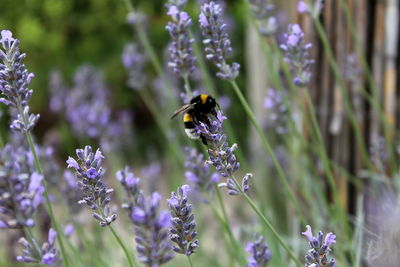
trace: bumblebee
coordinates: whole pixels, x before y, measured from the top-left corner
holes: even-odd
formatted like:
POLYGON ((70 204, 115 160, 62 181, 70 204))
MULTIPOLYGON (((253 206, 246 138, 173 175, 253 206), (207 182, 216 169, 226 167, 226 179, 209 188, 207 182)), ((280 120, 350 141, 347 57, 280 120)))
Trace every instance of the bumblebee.
POLYGON ((186 104, 176 111, 174 113, 171 119, 175 118, 178 114, 184 113, 183 120, 185 129, 185 133, 187 134, 189 138, 194 139, 202 139, 202 141, 206 146, 206 140, 195 130, 196 126, 201 122, 209 124, 208 115, 212 114, 212 115, 216 116, 216 112, 215 107, 218 105, 216 101, 211 95, 201 94, 191 99, 190 104, 186 104))

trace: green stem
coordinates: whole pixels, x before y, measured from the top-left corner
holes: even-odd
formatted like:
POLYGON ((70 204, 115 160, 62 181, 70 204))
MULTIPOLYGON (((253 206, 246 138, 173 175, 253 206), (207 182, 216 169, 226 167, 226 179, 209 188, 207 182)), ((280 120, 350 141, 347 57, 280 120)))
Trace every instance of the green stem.
POLYGON ((328 181, 330 185, 336 204, 339 208, 337 211, 342 221, 342 226, 345 230, 345 234, 349 232, 349 227, 345 212, 341 204, 340 203, 340 199, 338 191, 336 185, 330 161, 327 155, 326 147, 319 127, 314 108, 312 101, 307 89, 303 88, 304 96, 305 94, 306 103, 310 111, 311 120, 314 130, 316 134, 319 145, 319 153, 325 168, 327 175, 328 181))
POLYGON ((135 264, 134 263, 128 250, 121 239, 115 231, 112 225, 110 225, 108 226, 112 233, 115 238, 120 246, 122 248, 127 259, 130 267, 138 266, 135 264))
POLYGON ((235 184, 241 195, 246 201, 261 220, 269 229, 278 241, 287 252, 288 253, 290 258, 294 261, 297 266, 302 266, 302 264, 294 254, 293 252, 280 236, 279 234, 273 226, 271 222, 267 219, 257 207, 250 197, 242 190, 241 186, 233 175, 231 175, 231 177, 235 184))
POLYGON ((246 264, 246 259, 243 257, 242 250, 234 236, 230 227, 230 224, 225 207, 224 202, 219 189, 217 185, 215 183, 214 185, 214 189, 216 193, 218 201, 222 211, 224 221, 226 226, 226 230, 230 240, 234 248, 236 253, 234 255, 238 261, 242 266, 246 264))
POLYGON ((270 156, 278 174, 278 176, 286 191, 302 223, 305 224, 306 221, 303 215, 298 202, 296 199, 294 194, 289 184, 286 176, 284 173, 282 168, 273 151, 269 142, 265 136, 263 132, 256 119, 254 114, 239 88, 235 81, 231 81, 231 84, 245 111, 251 122, 255 128, 262 142, 264 147, 270 156))
POLYGON ((193 267, 194 266, 191 259, 189 255, 187 257, 190 267, 193 267))

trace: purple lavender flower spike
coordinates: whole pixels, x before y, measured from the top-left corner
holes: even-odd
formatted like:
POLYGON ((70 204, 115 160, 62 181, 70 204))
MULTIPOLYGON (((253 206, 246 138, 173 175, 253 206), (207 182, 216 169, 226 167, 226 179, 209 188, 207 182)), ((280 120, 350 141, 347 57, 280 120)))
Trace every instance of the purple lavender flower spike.
POLYGON ((288 133, 287 125, 289 118, 289 113, 287 108, 284 102, 284 98, 287 97, 285 92, 276 90, 271 88, 267 91, 267 95, 264 100, 264 108, 266 111, 267 117, 266 115, 265 127, 274 131, 279 135, 288 133))
POLYGON ((299 25, 297 24, 290 24, 288 28, 288 33, 284 35, 286 42, 280 46, 284 53, 284 58, 286 62, 290 65, 291 71, 295 77, 292 82, 297 86, 306 86, 310 82, 311 76, 311 66, 315 61, 309 58, 309 54, 308 50, 312 47, 311 43, 306 44, 304 38, 304 34, 299 25))
POLYGON ((93 67, 89 66, 81 66, 74 75, 74 87, 69 91, 65 100, 66 117, 72 128, 77 136, 81 136, 93 138, 98 138, 108 128, 110 121, 111 111, 108 105, 108 90, 104 82, 102 74, 93 67))
POLYGON ((201 12, 199 18, 199 22, 203 37, 203 43, 205 46, 206 58, 214 63, 220 71, 216 74, 220 78, 232 81, 238 76, 240 65, 236 62, 231 65, 226 64, 226 59, 232 52, 231 42, 226 31, 226 24, 222 20, 222 7, 212 1, 211 2, 203 4, 201 8, 201 12))
POLYGON ((329 233, 324 237, 323 232, 319 231, 317 236, 313 236, 311 227, 308 224, 306 227, 306 231, 302 233, 307 239, 311 248, 305 256, 305 262, 306 260, 305 266, 313 267, 318 266, 335 267, 335 259, 328 260, 328 256, 331 251, 330 246, 336 243, 336 237, 333 233, 329 233))
POLYGON ((124 199, 122 206, 124 209, 128 209, 129 213, 132 213, 133 209, 137 204, 137 202, 138 198, 141 193, 140 187, 140 179, 132 172, 128 166, 126 166, 126 167, 120 170, 116 173, 116 179, 120 182, 124 189, 126 193, 126 199, 124 199))
POLYGON ((309 14, 313 16, 318 17, 322 10, 324 3, 324 1, 322 0, 314 0, 310 1, 311 3, 312 4, 307 3, 303 0, 299 0, 297 6, 297 11, 301 14, 309 14))
MULTIPOLYGON (((22 256, 17 256, 16 260, 20 262, 31 263, 39 263, 51 266, 55 266, 56 264, 60 262, 59 253, 55 245, 56 240, 57 232, 51 228, 50 229, 48 234, 48 238, 47 242, 44 242, 40 250, 41 251, 37 251, 34 246, 30 243, 24 238, 20 238, 19 242, 24 248, 22 256), (40 253, 40 255, 37 254, 40 253)), ((32 241, 38 245, 36 240, 32 241)))
POLYGON ((68 94, 68 87, 65 85, 62 74, 59 70, 55 70, 50 73, 49 84, 49 89, 51 97, 50 100, 50 108, 53 112, 57 112, 59 113, 64 111, 65 109, 65 100, 68 94))
POLYGON ((28 87, 34 75, 33 73, 29 73, 22 61, 26 55, 19 52, 19 40, 13 38, 11 32, 7 30, 3 30, 1 33, 1 37, 0 41, 2 45, 0 48, 0 101, 10 107, 18 110, 18 114, 10 127, 14 130, 24 133, 31 130, 37 122, 40 116, 34 114, 30 114, 28 103, 34 91, 28 88, 28 87))
POLYGON ((137 43, 132 42, 125 45, 122 55, 122 62, 124 66, 128 73, 127 86, 133 89, 138 90, 142 89, 146 82, 146 77, 144 69, 146 63, 148 59, 147 58, 137 43))
POLYGON ((146 198, 140 193, 137 201, 137 205, 132 208, 131 219, 135 227, 136 241, 137 245, 136 249, 138 254, 139 261, 148 266, 159 266, 166 263, 172 259, 174 255, 171 250, 171 246, 168 241, 168 228, 171 223, 171 219, 169 213, 165 211, 158 212, 160 204, 161 196, 159 193, 155 192, 150 196, 146 198))
POLYGON ((159 212, 161 196, 159 193, 155 192, 150 196, 145 198, 140 187, 140 179, 133 174, 130 170, 128 166, 116 172, 116 178, 121 184, 125 190, 126 195, 122 207, 127 210, 132 222, 135 226, 136 241, 137 245, 136 249, 138 254, 139 261, 148 266, 159 266, 166 263, 171 260, 174 256, 171 249, 171 246, 168 241, 168 229, 171 219, 169 214, 166 210, 159 212))
POLYGON ((16 149, 9 144, 4 147, 4 149, 0 149, 0 220, 1 228, 10 228, 33 227, 35 224, 33 217, 37 208, 43 201, 43 196, 44 188, 41 183, 44 177, 34 171, 33 163, 30 161, 31 153, 21 146, 16 149))
POLYGON ((250 253, 250 257, 248 259, 248 267, 264 267, 267 265, 271 258, 271 253, 266 242, 264 242, 264 237, 260 235, 257 235, 256 240, 255 242, 249 242, 246 247, 246 251, 250 253))
POLYGON ((185 167, 187 170, 185 174, 186 179, 195 186, 196 189, 202 191, 207 191, 212 190, 213 184, 217 183, 220 177, 217 172, 211 173, 209 165, 205 164, 204 154, 198 152, 198 150, 194 148, 185 147, 184 151, 186 158, 185 167))
POLYGON ((260 34, 268 36, 270 35, 274 35, 278 29, 278 25, 276 17, 274 15, 275 7, 274 5, 269 3, 271 1, 267 0, 249 0, 253 14, 258 24, 258 26, 260 34))
POLYGON ((172 217, 172 224, 170 228, 170 238, 172 242, 176 243, 173 249, 177 253, 183 254, 189 256, 194 253, 195 249, 199 246, 199 240, 195 239, 197 235, 196 224, 194 218, 194 214, 192 214, 192 205, 188 204, 188 200, 187 196, 190 189, 189 185, 184 185, 178 188, 177 192, 172 192, 171 197, 167 200, 168 204, 172 217))
POLYGON ((99 225, 103 227, 110 225, 117 218, 117 214, 111 214, 109 206, 111 199, 109 195, 114 191, 106 187, 103 181, 103 174, 102 161, 104 157, 99 149, 94 154, 90 146, 85 146, 85 149, 77 149, 76 154, 79 160, 76 160, 70 157, 67 161, 68 167, 75 169, 78 182, 78 186, 81 190, 83 194, 82 199, 77 203, 82 204, 87 204, 89 208, 93 210, 92 214, 95 219, 99 221, 99 225), (98 210, 100 213, 94 212, 98 210))
POLYGON ((209 122, 207 123, 200 122, 196 129, 207 143, 209 159, 206 162, 206 164, 213 165, 222 177, 228 178, 226 183, 220 183, 218 187, 227 187, 229 195, 236 195, 241 192, 246 193, 250 188, 250 179, 253 174, 247 174, 243 179, 241 189, 237 186, 233 179, 233 174, 239 169, 240 165, 233 152, 237 149, 237 144, 233 144, 230 148, 227 141, 227 137, 223 130, 222 123, 226 118, 221 111, 217 111, 216 117, 212 116, 209 116, 209 122))
POLYGON ((172 21, 168 22, 166 28, 171 38, 171 41, 169 45, 169 51, 171 58, 168 64, 173 70, 175 73, 183 78, 187 78, 195 69, 195 62, 196 60, 193 52, 192 45, 195 39, 190 38, 189 29, 192 24, 192 21, 187 12, 181 11, 178 7, 174 5, 170 5, 167 14, 171 17, 172 21))

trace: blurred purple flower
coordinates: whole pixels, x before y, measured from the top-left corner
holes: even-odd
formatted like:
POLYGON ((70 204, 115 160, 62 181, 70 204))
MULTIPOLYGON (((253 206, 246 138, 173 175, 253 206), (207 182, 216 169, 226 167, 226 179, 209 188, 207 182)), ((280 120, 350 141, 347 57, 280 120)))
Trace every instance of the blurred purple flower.
POLYGON ((146 78, 147 78, 145 73, 144 68, 148 60, 145 53, 142 50, 137 43, 132 42, 125 45, 122 55, 122 62, 124 66, 128 73, 128 77, 127 86, 133 89, 138 90, 142 90, 146 82, 146 78))
MULTIPOLYGON (((20 262, 31 263, 39 263, 53 266, 60 261, 59 254, 58 250, 55 248, 55 244, 57 232, 51 228, 50 229, 48 235, 48 239, 46 243, 45 241, 39 251, 36 250, 35 246, 28 242, 25 238, 20 238, 19 242, 24 248, 22 256, 17 256, 16 260, 20 262)), ((36 240, 32 241, 38 245, 36 240)))
POLYGON ((279 135, 284 134, 288 132, 287 125, 289 119, 289 115, 288 110, 284 102, 284 98, 287 97, 285 92, 276 90, 271 88, 267 90, 267 95, 264 99, 264 108, 266 112, 266 116, 265 127, 274 131, 279 135))
POLYGON ((246 247, 246 251, 250 253, 250 257, 248 259, 248 267, 264 267, 267 265, 271 258, 271 253, 266 242, 264 242, 264 237, 260 235, 257 235, 256 240, 255 242, 251 242, 247 243, 246 247))
POLYGON ((260 34, 265 35, 271 35, 275 34, 278 28, 278 25, 276 17, 274 15, 275 10, 275 6, 269 3, 271 1, 265 0, 249 0, 253 14, 258 24, 260 34))
POLYGON ((64 111, 65 107, 65 100, 68 94, 68 88, 65 84, 62 74, 59 70, 55 70, 50 73, 49 83, 50 99, 50 108, 53 112, 62 113, 66 111, 64 111))
POLYGON ((9 228, 32 227, 35 225, 33 218, 37 208, 43 201, 43 196, 44 188, 41 183, 43 179, 43 175, 38 174, 35 169, 31 160, 31 153, 22 147, 14 148, 8 144, 0 150, 0 214, 1 228, 9 228))
POLYGON ((204 154, 200 153, 197 149, 193 148, 185 147, 184 149, 184 153, 186 157, 185 166, 186 170, 185 175, 186 179, 191 183, 194 184, 195 188, 201 191, 207 191, 212 190, 214 184, 218 182, 220 177, 219 177, 218 173, 211 173, 209 165, 205 164, 204 154))
POLYGON ((280 45, 280 46, 284 53, 284 58, 286 62, 290 65, 291 71, 294 76, 293 83, 297 86, 306 86, 310 82, 311 76, 311 66, 315 61, 310 59, 308 50, 312 47, 311 43, 306 44, 304 40, 304 34, 299 25, 297 24, 290 24, 288 28, 288 33, 284 35, 285 39, 285 43, 280 45))
POLYGON ((136 249, 138 254, 139 261, 149 266, 159 266, 166 263, 172 259, 173 255, 171 252, 171 246, 168 241, 168 230, 167 230, 171 223, 171 219, 169 213, 165 211, 158 212, 160 204, 161 195, 155 191, 152 195, 146 198, 140 193, 137 200, 136 206, 134 206, 131 215, 132 222, 135 226, 136 241, 137 245, 136 249))

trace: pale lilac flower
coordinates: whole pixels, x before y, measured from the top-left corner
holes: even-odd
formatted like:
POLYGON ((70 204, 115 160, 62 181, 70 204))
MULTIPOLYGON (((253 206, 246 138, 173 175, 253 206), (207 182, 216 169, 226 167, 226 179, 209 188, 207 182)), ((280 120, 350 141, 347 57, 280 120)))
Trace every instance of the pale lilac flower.
POLYGON ((125 45, 122 55, 122 62, 124 66, 128 73, 127 86, 133 89, 138 90, 142 90, 146 83, 146 79, 147 77, 145 73, 144 68, 147 63, 148 59, 146 55, 139 45, 134 42, 132 42, 125 45))
POLYGON ((318 17, 321 12, 324 5, 324 0, 310 0, 311 4, 307 3, 303 0, 299 0, 297 6, 297 11, 301 14, 309 14, 315 17, 318 17))
MULTIPOLYGON (((17 256, 16 260, 20 262, 31 263, 39 263, 47 265, 53 266, 60 262, 59 253, 55 245, 56 238, 57 232, 51 228, 50 229, 48 234, 48 238, 47 242, 44 242, 40 250, 41 251, 37 251, 34 245, 28 242, 25 238, 20 238, 19 242, 24 248, 22 256, 17 256)), ((36 240, 32 241, 38 245, 36 240)))
POLYGON ((19 40, 12 37, 12 33, 6 29, 1 32, 1 41, 2 47, 0 47, 0 101, 10 107, 18 110, 18 114, 10 126, 10 128, 16 131, 24 133, 31 130, 35 125, 40 117, 39 114, 30 114, 28 103, 34 91, 28 88, 28 87, 34 75, 33 73, 29 73, 22 61, 26 55, 19 52, 19 40))
POLYGON ((169 45, 169 51, 171 60, 169 61, 168 65, 173 69, 175 73, 183 78, 187 77, 194 71, 195 67, 195 58, 192 46, 194 39, 190 37, 189 29, 192 24, 192 21, 187 12, 181 11, 177 6, 171 5, 168 10, 167 14, 171 17, 172 21, 168 22, 166 28, 171 38, 171 41, 169 45))
POLYGON ((271 253, 266 242, 264 242, 264 237, 260 235, 256 235, 256 241, 247 243, 246 250, 251 255, 248 259, 248 267, 264 267, 267 265, 271 258, 271 253))
POLYGON ((185 147, 184 149, 184 153, 186 157, 185 166, 186 170, 185 175, 186 179, 192 184, 194 184, 195 188, 201 191, 207 191, 212 190, 214 184, 218 182, 220 177, 216 172, 212 173, 208 164, 205 164, 204 154, 200 153, 197 149, 193 148, 185 147))
POLYGON ((138 198, 141 193, 140 184, 140 179, 132 172, 128 166, 126 166, 126 167, 116 172, 116 179, 120 182, 124 189, 126 194, 125 198, 122 205, 123 208, 128 210, 130 214, 132 213, 134 208, 137 204, 137 202, 138 198))
POLYGON ((31 152, 22 147, 14 148, 8 144, 4 148, 0 148, 0 216, 1 228, 9 228, 32 227, 36 224, 33 218, 37 208, 44 200, 43 196, 44 188, 42 185, 43 176, 36 172, 31 159, 31 152))
POLYGON ((69 237, 73 235, 72 234, 75 232, 75 227, 71 224, 67 224, 64 229, 64 232, 65 236, 69 237))
POLYGON ((195 239, 197 235, 196 225, 192 211, 192 205, 188 203, 188 192, 190 192, 190 188, 188 185, 184 185, 178 188, 177 192, 172 192, 171 197, 167 200, 168 204, 172 217, 172 224, 170 228, 170 240, 176 244, 173 248, 175 252, 189 256, 194 253, 195 249, 199 246, 199 240, 195 239))
POLYGON ((65 83, 62 75, 61 71, 57 70, 55 70, 50 73, 49 83, 50 99, 50 108, 53 112, 62 113, 60 112, 65 112, 65 100, 68 94, 68 88, 65 83))
POLYGON ((278 28, 278 25, 276 17, 274 15, 275 11, 275 7, 274 5, 269 3, 271 1, 265 0, 249 0, 253 14, 258 24, 260 34, 265 35, 271 35, 275 34, 278 28))
POLYGON ((302 13, 306 13, 310 11, 309 7, 308 6, 303 0, 299 0, 298 3, 297 7, 297 11, 302 14, 302 13))
POLYGON ((89 205, 87 206, 93 210, 92 215, 98 221, 100 226, 104 227, 109 225, 116 220, 117 216, 116 214, 111 214, 109 204, 111 200, 110 195, 114 190, 106 187, 103 180, 103 174, 102 161, 104 157, 99 149, 94 154, 91 147, 86 145, 84 149, 77 149, 76 154, 79 160, 76 160, 70 157, 67 161, 68 167, 75 169, 78 180, 78 186, 81 190, 83 194, 82 199, 77 203, 89 205), (101 212, 99 214, 95 211, 101 212))
POLYGON ((172 254, 171 247, 168 241, 168 228, 171 224, 171 219, 170 214, 166 211, 159 211, 161 196, 159 193, 155 192, 150 196, 146 198, 140 193, 136 204, 133 209, 131 215, 131 219, 135 227, 135 232, 136 236, 135 239, 137 244, 136 248, 139 261, 148 266, 159 266, 166 263, 172 259, 174 255, 172 254))
POLYGON ((109 98, 108 89, 104 81, 103 76, 98 70, 91 66, 84 65, 77 70, 74 76, 74 84, 72 90, 69 91, 65 100, 65 115, 75 134, 79 137, 99 138, 101 135, 107 128, 110 122, 111 111, 108 102, 109 98))
POLYGON ((226 61, 227 57, 232 54, 232 50, 231 43, 228 37, 226 30, 227 25, 222 20, 222 9, 220 5, 212 1, 201 6, 201 12, 199 18, 199 22, 203 37, 203 43, 205 46, 206 58, 214 63, 220 71, 216 74, 220 78, 233 81, 238 76, 240 65, 236 62, 231 65, 227 64, 226 61))
POLYGON ((330 267, 335 267, 335 259, 328 260, 328 256, 331 251, 330 246, 336 243, 336 237, 333 233, 329 233, 324 237, 323 232, 319 231, 317 237, 313 236, 311 227, 308 224, 306 227, 306 231, 301 233, 306 237, 309 242, 310 249, 305 256, 306 261, 305 266, 312 267, 316 266, 325 267, 323 266, 330 267))
POLYGON ((306 86, 310 82, 311 76, 311 66, 315 61, 309 58, 309 54, 308 50, 312 47, 312 43, 305 43, 304 36, 303 32, 298 24, 290 24, 288 28, 288 33, 284 35, 285 39, 285 43, 280 45, 280 46, 284 53, 284 57, 285 61, 289 64, 291 71, 294 76, 293 83, 297 86, 306 86))
POLYGON ((271 88, 268 90, 264 99, 264 108, 266 112, 266 116, 265 127, 270 130, 275 131, 278 135, 288 133, 287 125, 289 118, 289 113, 285 103, 283 99, 287 97, 285 92, 276 90, 271 88))

